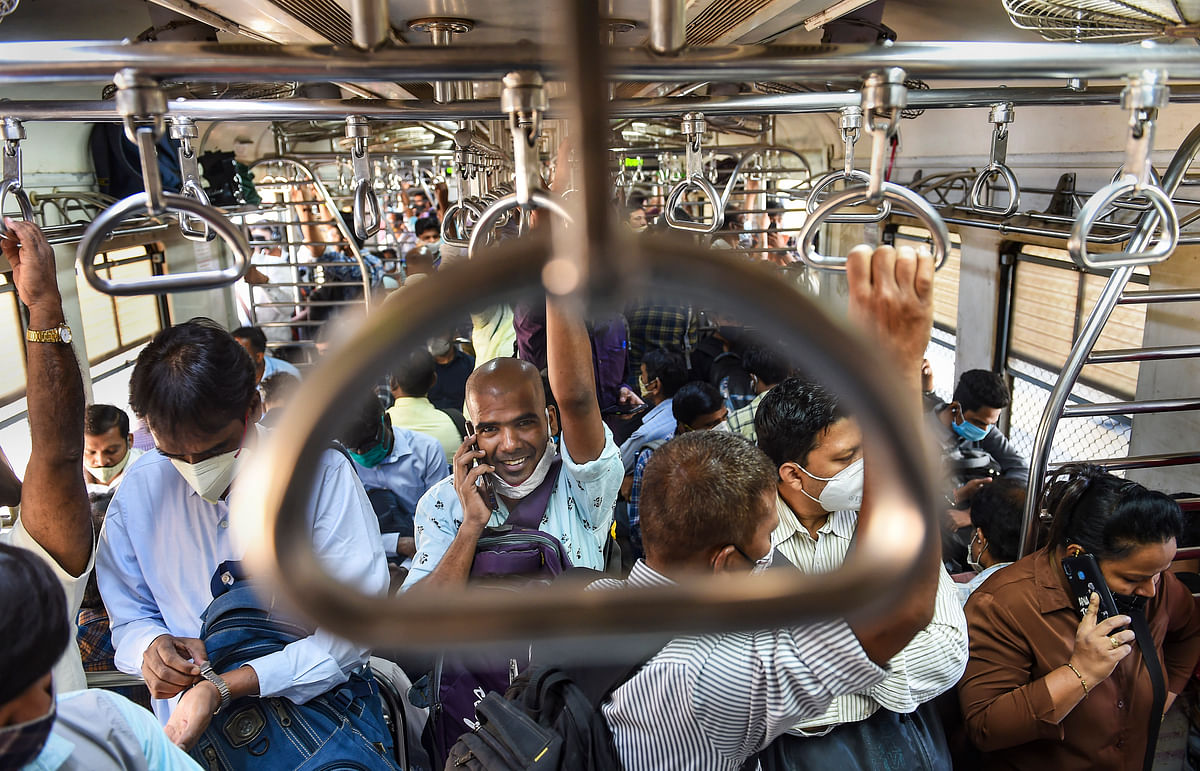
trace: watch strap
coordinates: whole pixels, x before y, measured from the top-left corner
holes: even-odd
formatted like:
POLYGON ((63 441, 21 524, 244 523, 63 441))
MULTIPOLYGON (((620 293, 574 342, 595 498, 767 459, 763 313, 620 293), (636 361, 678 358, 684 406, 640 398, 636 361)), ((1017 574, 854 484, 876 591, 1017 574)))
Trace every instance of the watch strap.
POLYGON ((231 702, 231 692, 227 684, 221 676, 216 673, 208 662, 204 662, 201 666, 200 674, 206 680, 214 685, 218 690, 220 697, 220 702, 213 714, 218 714, 231 702))
POLYGON ((63 335, 64 328, 69 329, 65 323, 48 329, 40 330, 29 329, 26 333, 26 339, 31 342, 50 343, 62 343, 66 342, 63 335))

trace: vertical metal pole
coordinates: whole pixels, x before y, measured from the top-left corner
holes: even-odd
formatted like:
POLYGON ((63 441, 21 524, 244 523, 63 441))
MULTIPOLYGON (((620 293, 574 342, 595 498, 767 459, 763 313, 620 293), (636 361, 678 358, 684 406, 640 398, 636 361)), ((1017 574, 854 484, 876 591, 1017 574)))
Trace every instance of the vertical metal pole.
POLYGON ((682 50, 686 42, 686 0, 650 0, 650 48, 658 55, 674 55, 682 50))
POLYGON ((352 35, 354 44, 357 48, 370 51, 380 48, 389 40, 389 25, 388 0, 351 0, 352 35))

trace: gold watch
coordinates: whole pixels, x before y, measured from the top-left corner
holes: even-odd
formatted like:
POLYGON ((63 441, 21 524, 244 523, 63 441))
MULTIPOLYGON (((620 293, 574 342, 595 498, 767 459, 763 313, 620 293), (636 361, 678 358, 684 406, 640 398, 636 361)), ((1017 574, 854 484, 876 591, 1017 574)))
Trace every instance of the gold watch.
POLYGON ((27 330, 26 339, 31 342, 52 343, 59 343, 70 344, 72 340, 72 333, 70 328, 65 322, 53 328, 44 330, 27 330))

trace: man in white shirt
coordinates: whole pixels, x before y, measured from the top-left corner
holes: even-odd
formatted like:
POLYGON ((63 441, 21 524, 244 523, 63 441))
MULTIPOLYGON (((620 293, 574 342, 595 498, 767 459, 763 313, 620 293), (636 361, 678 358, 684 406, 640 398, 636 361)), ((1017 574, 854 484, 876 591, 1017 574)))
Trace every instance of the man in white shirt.
POLYGON ((84 468, 88 494, 92 498, 112 495, 123 480, 125 469, 144 452, 133 447, 133 438, 127 413, 112 405, 94 404, 88 406, 85 416, 84 429, 84 468))
MULTIPOLYGON (((13 528, 0 534, 0 542, 23 548, 35 553, 49 566, 66 595, 66 621, 73 626, 92 567, 94 539, 82 465, 84 394, 80 372, 70 341, 70 330, 65 322, 58 285, 54 252, 36 225, 6 218, 9 236, 0 240, 0 248, 12 267, 18 297, 28 308, 29 330, 26 343, 27 405, 32 449, 20 490, 20 515, 13 528)), ((77 647, 68 645, 53 667, 53 680, 59 693, 87 687, 77 647)))
MULTIPOLYGON (((99 586, 110 614, 117 667, 126 673, 142 675, 155 701, 155 711, 176 743, 191 748, 219 708, 241 697, 281 697, 300 705, 345 683, 353 674, 364 672, 368 650, 321 630, 229 671, 201 673, 208 654, 200 639, 201 615, 213 599, 212 581, 220 564, 241 559, 245 544, 236 543, 230 534, 228 497, 232 486, 257 482, 237 477, 247 454, 255 451, 262 436, 256 425, 261 409, 252 361, 230 334, 208 319, 196 319, 160 332, 140 354, 130 382, 130 404, 153 433, 158 449, 142 458, 130 471, 111 503, 97 557, 99 586)), ((332 448, 323 454, 312 480, 308 514, 316 554, 329 574, 368 593, 383 594, 388 586, 388 573, 376 518, 349 460, 332 448)))
MULTIPOLYGON (((766 770, 836 766, 848 769, 895 769, 924 768, 949 770, 949 756, 940 724, 931 708, 917 709, 954 686, 965 669, 968 653, 966 624, 951 577, 941 568, 933 620, 888 662, 889 676, 869 689, 837 697, 826 711, 800 722, 767 750, 762 761, 766 770)), ((816 383, 789 377, 766 394, 755 415, 758 443, 775 465, 779 477, 775 505, 779 521, 772 535, 773 546, 793 565, 805 573, 834 572, 842 565, 853 541, 863 500, 863 436, 856 420, 847 414, 835 395, 816 383)))

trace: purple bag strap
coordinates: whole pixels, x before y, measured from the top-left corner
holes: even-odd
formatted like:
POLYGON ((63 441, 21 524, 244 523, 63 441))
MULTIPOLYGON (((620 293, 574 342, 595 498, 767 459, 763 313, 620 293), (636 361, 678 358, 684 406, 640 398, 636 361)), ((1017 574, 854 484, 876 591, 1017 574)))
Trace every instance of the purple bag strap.
POLYGON ((553 462, 551 468, 543 482, 530 493, 510 508, 505 524, 530 529, 539 529, 547 508, 550 495, 556 484, 561 470, 562 463, 561 458, 556 458, 553 462))

